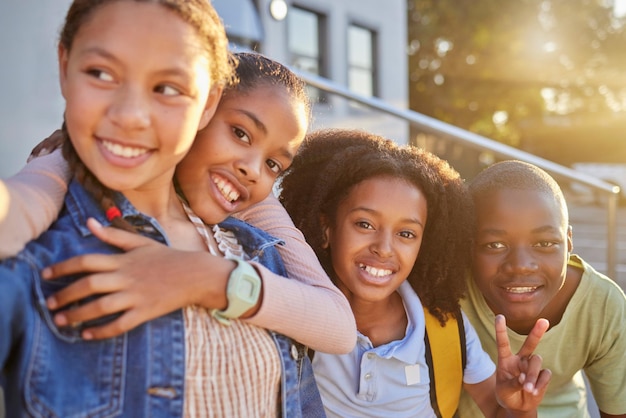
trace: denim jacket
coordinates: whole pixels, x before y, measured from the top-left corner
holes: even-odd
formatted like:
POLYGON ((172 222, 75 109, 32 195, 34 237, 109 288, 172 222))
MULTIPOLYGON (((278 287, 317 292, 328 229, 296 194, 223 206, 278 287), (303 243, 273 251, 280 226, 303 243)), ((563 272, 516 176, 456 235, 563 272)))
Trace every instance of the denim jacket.
MULTIPOLYGON (((17 256, 0 262, 0 363, 2 367, 1 382, 5 392, 7 417, 167 417, 178 418, 183 416, 185 357, 184 319, 180 310, 150 321, 120 336, 106 340, 86 341, 80 338, 81 329, 112 319, 107 318, 75 327, 57 327, 45 303, 47 297, 76 280, 79 276, 70 276, 51 281, 42 281, 39 273, 44 267, 80 254, 91 253, 117 253, 118 249, 101 242, 86 228, 87 217, 94 217, 103 225, 109 224, 102 211, 80 184, 72 182, 65 200, 65 205, 58 219, 47 232, 31 243, 17 256)), ((270 332, 281 356, 282 373, 280 410, 283 418, 324 416, 323 409, 306 349, 285 336, 270 332)), ((286 276, 282 261, 275 247, 278 241, 264 232, 231 217, 220 226, 234 231, 249 256, 279 274, 286 276)), ((124 217, 145 235, 168 245, 168 239, 156 220, 140 213, 122 196, 118 194, 116 202, 124 217)))

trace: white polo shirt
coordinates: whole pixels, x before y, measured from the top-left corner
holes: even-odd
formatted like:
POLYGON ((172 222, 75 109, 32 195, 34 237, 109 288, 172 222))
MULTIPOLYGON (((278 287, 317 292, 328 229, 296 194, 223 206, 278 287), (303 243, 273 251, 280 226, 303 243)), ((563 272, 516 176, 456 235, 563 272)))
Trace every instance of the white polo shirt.
MULTIPOLYGON (((336 355, 316 352, 313 361, 315 375, 328 417, 346 418, 351 417, 435 417, 430 402, 430 383, 428 369, 425 359, 425 347, 424 343, 425 321, 421 302, 409 283, 405 280, 398 290, 404 304, 408 319, 406 334, 402 340, 392 342, 374 348, 369 338, 359 333, 355 349, 350 354, 336 355)), ((495 372, 495 366, 488 355, 483 351, 475 331, 463 313, 467 348, 467 362, 463 379, 465 383, 476 384, 488 378, 495 372)))

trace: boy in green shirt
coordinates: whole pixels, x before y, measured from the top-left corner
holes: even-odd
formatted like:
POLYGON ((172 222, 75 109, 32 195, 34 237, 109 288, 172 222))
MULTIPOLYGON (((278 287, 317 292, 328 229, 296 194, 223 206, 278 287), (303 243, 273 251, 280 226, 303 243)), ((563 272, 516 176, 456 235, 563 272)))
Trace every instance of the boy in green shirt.
MULTIPOLYGON (((626 297, 620 287, 572 253, 572 230, 569 224, 567 207, 562 191, 554 179, 536 166, 519 161, 504 161, 488 167, 470 183, 470 189, 476 208, 477 226, 473 255, 473 269, 467 296, 462 302, 462 307, 479 335, 484 348, 494 360, 497 353, 493 323, 496 313, 506 316, 512 351, 517 350, 536 320, 542 317, 549 320, 550 327, 534 352, 543 357, 543 367, 552 370, 552 379, 538 411, 538 417, 554 418, 589 417, 582 371, 585 372, 602 417, 626 417, 626 297)), ((460 407, 461 417, 481 416, 468 397, 464 395, 460 407)))

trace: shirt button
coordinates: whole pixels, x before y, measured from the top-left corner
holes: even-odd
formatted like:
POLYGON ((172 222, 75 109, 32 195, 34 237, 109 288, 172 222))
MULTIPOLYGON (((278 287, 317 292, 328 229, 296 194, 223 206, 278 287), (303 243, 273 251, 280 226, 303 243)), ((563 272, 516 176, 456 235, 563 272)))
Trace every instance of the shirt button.
POLYGON ((373 353, 368 353, 367 356, 368 360, 369 358, 370 360, 375 358, 375 354, 373 353))
POLYGON ((291 348, 291 355, 294 360, 298 360, 299 356, 298 350, 296 346, 294 345, 292 345, 291 348))
POLYGON ((366 380, 370 380, 372 376, 371 373, 367 373, 366 375, 365 373, 364 379, 366 380))

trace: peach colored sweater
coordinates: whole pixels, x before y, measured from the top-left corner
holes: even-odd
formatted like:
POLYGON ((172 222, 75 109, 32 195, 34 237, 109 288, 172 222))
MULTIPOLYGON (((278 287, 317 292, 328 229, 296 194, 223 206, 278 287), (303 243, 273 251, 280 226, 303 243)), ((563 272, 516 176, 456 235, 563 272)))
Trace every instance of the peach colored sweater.
MULTIPOLYGON (((245 319, 252 324, 284 334, 318 351, 340 354, 350 352, 356 343, 356 326, 349 304, 344 296, 332 283, 322 268, 313 251, 306 242, 301 232, 296 228, 285 210, 275 197, 271 196, 256 205, 236 215, 242 219, 285 241, 286 245, 278 247, 292 281, 271 272, 262 266, 255 264, 262 277, 264 288, 262 305, 255 316, 245 319)), ((59 151, 33 159, 17 174, 0 182, 0 258, 16 254, 29 241, 43 233, 55 219, 62 204, 70 174, 66 164, 59 151)))

